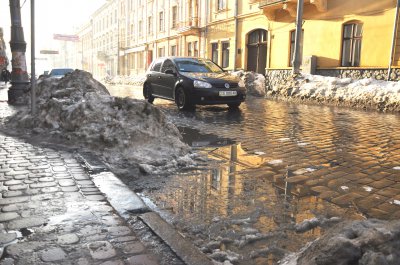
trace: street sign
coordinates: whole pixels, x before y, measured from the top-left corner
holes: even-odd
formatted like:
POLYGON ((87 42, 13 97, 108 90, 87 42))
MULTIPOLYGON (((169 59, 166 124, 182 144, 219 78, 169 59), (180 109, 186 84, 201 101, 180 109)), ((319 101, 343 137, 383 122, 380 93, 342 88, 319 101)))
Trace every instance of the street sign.
POLYGON ((53 34, 53 39, 58 40, 67 41, 71 41, 75 42, 79 41, 79 36, 75 35, 56 34, 53 34))
POLYGON ((59 54, 59 51, 53 50, 42 50, 41 49, 40 54, 59 54))

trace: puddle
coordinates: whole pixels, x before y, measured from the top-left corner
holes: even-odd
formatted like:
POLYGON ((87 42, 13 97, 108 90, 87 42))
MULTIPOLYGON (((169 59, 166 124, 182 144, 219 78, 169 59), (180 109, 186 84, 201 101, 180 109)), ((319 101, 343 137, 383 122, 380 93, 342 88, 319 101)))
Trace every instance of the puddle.
MULTIPOLYGON (((296 233, 295 225, 314 218, 327 218, 338 217, 348 219, 362 219, 361 215, 355 211, 341 208, 313 195, 307 186, 302 183, 300 175, 290 174, 294 177, 289 179, 287 166, 283 161, 270 156, 267 152, 262 155, 250 154, 243 149, 240 143, 217 146, 223 142, 217 137, 208 135, 196 134, 188 139, 188 132, 184 138, 192 143, 203 142, 201 152, 209 159, 216 161, 208 168, 173 176, 159 189, 151 190, 145 189, 141 195, 147 203, 152 205, 152 209, 157 211, 187 237, 192 238, 197 246, 216 260, 226 258, 226 253, 235 258, 235 264, 246 265, 276 264, 286 254, 297 251, 306 244, 318 238, 324 231, 322 227, 314 227, 303 233, 296 233), (300 178, 294 182, 285 181, 293 178, 300 178)), ((309 173, 319 170, 310 165, 297 171, 297 173, 309 173)))
POLYGON ((190 146, 195 148, 198 147, 218 147, 223 146, 230 145, 234 143, 235 142, 231 140, 226 138, 221 138, 216 135, 210 134, 204 134, 199 132, 198 130, 187 127, 178 127, 179 130, 183 138, 183 141, 189 145, 190 146))

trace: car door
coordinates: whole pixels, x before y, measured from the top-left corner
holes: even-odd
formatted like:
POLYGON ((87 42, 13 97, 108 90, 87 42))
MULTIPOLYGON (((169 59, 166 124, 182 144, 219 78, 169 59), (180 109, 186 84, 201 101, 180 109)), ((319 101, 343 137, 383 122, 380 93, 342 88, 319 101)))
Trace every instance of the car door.
POLYGON ((158 59, 152 64, 152 65, 148 74, 147 72, 147 78, 148 82, 150 85, 152 90, 152 94, 155 95, 162 95, 161 92, 161 78, 160 73, 162 62, 164 60, 158 59))
POLYGON ((161 76, 161 87, 164 98, 165 97, 172 99, 174 98, 173 94, 174 88, 177 78, 177 72, 175 67, 173 63, 170 59, 166 59, 162 64, 160 76, 161 76))

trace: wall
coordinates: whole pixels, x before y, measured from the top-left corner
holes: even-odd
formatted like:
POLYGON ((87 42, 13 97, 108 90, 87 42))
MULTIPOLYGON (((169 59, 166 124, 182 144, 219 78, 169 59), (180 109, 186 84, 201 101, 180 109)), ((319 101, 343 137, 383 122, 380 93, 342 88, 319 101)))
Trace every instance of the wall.
MULTIPOLYGON (((319 68, 333 68, 340 67, 342 38, 342 27, 343 23, 353 20, 358 20, 363 22, 363 31, 360 67, 387 67, 389 61, 393 27, 395 12, 395 6, 394 1, 390 0, 375 1, 371 0, 350 1, 346 0, 328 0, 328 10, 325 12, 319 12, 315 6, 309 4, 305 6, 303 18, 304 20, 303 28, 304 32, 303 51, 303 56, 313 55, 317 56, 317 64, 319 68)), ((290 31, 295 29, 295 18, 290 16, 289 13, 283 10, 278 10, 276 13, 278 21, 271 22, 272 39, 271 48, 271 68, 287 68, 289 65, 290 37, 290 31)))

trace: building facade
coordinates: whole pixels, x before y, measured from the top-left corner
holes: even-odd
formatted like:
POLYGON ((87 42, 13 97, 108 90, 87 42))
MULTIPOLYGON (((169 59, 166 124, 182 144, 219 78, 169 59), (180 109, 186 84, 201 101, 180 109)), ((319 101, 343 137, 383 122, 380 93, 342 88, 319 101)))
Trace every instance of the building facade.
MULTIPOLYGON (((239 70, 252 71, 265 74, 270 82, 290 75, 294 50, 295 26, 298 0, 249 0, 245 1, 233 0, 110 0, 104 6, 94 13, 89 24, 78 33, 81 39, 81 58, 83 69, 92 71, 96 76, 113 75, 134 75, 143 73, 154 58, 165 56, 197 56, 209 58, 226 70, 239 70)), ((392 79, 399 80, 400 42, 397 46, 398 33, 397 0, 304 0, 301 52, 303 71, 324 75, 362 77, 386 78, 390 70, 392 79)))

